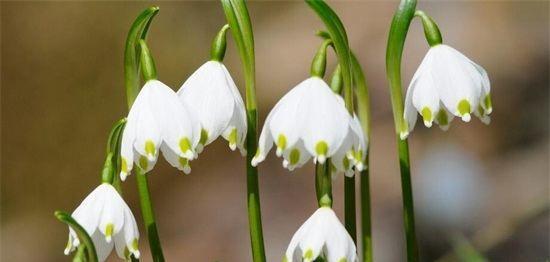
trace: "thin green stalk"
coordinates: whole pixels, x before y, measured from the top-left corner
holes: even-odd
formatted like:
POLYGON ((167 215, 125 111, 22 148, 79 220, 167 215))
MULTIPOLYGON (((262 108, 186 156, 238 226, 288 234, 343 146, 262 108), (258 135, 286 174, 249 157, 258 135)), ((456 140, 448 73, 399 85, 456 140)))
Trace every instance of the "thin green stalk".
POLYGON ((153 257, 153 261, 158 262, 164 261, 164 258, 156 223, 155 218, 154 212, 149 190, 147 175, 140 167, 135 167, 136 179, 137 183, 140 202, 140 205, 149 243, 153 257))
POLYGON ((86 231, 72 216, 65 212, 61 211, 55 211, 54 215, 57 219, 71 227, 76 233, 81 244, 86 245, 87 257, 88 261, 93 262, 97 262, 98 260, 95 247, 93 242, 91 238, 86 231))
POLYGON ((315 176, 316 184, 315 182, 316 187, 317 199, 319 207, 332 207, 332 182, 331 173, 329 165, 329 159, 323 164, 316 163, 316 167, 315 176))
POLYGON ((130 108, 138 94, 140 89, 139 67, 140 63, 140 56, 138 42, 141 39, 145 39, 151 22, 158 12, 160 7, 150 7, 141 12, 140 14, 133 23, 127 36, 124 57, 124 66, 125 84, 128 108, 130 108))
MULTIPOLYGON (((333 42, 341 69, 344 85, 344 97, 346 108, 350 114, 353 114, 354 105, 353 104, 352 78, 351 69, 351 53, 346 32, 342 22, 337 15, 324 1, 318 0, 305 0, 308 5, 314 10, 324 23, 333 42)), ((348 231, 354 240, 356 241, 355 191, 355 177, 345 177, 344 182, 345 196, 344 200, 345 204, 345 226, 348 231)))
POLYGON ((221 0, 225 15, 234 39, 238 48, 243 68, 245 80, 246 94, 247 126, 246 148, 247 154, 246 158, 247 200, 252 256, 254 262, 262 262, 266 261, 261 217, 261 211, 259 193, 258 170, 250 164, 257 149, 257 128, 258 122, 255 83, 255 64, 254 41, 251 23, 246 4, 244 0, 221 0))
POLYGON ((369 155, 370 131, 371 122, 370 109, 370 99, 369 92, 365 77, 361 65, 352 51, 351 55, 352 61, 352 70, 354 78, 355 91, 357 99, 357 107, 358 115, 363 132, 364 133, 367 147, 367 152, 365 160, 365 169, 360 174, 360 181, 361 229, 360 237, 362 240, 362 244, 361 248, 363 256, 361 261, 369 262, 373 261, 372 237, 371 232, 371 211, 370 188, 370 176, 369 172, 370 168, 369 155))
POLYGON ((416 0, 402 0, 393 18, 388 39, 386 58, 386 65, 387 75, 390 85, 390 90, 398 147, 402 189, 403 207, 404 224, 406 236, 407 252, 407 257, 408 261, 419 261, 418 249, 416 241, 414 214, 413 197, 410 173, 410 166, 408 144, 407 139, 400 139, 400 134, 408 130, 407 124, 403 118, 403 99, 401 81, 401 62, 403 49, 409 26, 414 16, 416 5, 416 0))
MULTIPOLYGON (((159 11, 159 7, 150 7, 142 12, 136 19, 132 25, 127 38, 124 60, 125 84, 128 106, 130 109, 140 90, 140 79, 139 75, 140 69, 140 64, 145 65, 150 67, 155 65, 149 61, 141 61, 145 54, 141 54, 142 49, 145 45, 141 42, 145 39, 151 22, 154 17, 159 11)), ((151 198, 146 174, 138 167, 136 167, 136 178, 142 213, 143 218, 152 255, 154 261, 164 261, 164 258, 155 220, 151 198)), ((152 71, 144 72, 144 76, 149 77, 156 75, 153 69, 152 71)))

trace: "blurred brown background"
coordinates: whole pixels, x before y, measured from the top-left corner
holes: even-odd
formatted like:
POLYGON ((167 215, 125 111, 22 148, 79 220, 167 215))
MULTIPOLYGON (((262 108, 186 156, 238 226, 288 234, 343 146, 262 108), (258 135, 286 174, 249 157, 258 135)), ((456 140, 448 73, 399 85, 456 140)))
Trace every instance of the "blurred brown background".
MULTIPOLYGON (((53 218, 53 210, 72 211, 89 192, 98 185, 107 134, 113 123, 126 114, 122 66, 124 42, 130 25, 139 12, 150 5, 159 5, 161 10, 152 25, 148 40, 162 81, 176 90, 194 70, 208 59, 211 38, 225 22, 220 3, 213 2, 1 2, 1 116, 2 120, 1 209, 1 261, 69 261, 63 255, 68 229, 53 218)), ((549 3, 545 1, 488 1, 440 2, 422 1, 418 5, 439 23, 445 41, 487 69, 491 78, 494 110, 490 126, 483 125, 477 118, 466 124, 456 119, 447 133, 435 127, 428 129, 419 123, 410 138, 419 242, 423 261, 433 261, 452 249, 452 240, 461 235, 467 238, 492 261, 545 261, 548 257, 549 222, 547 213, 536 213, 548 203, 549 191, 548 112, 549 92, 549 3)), ((150 178, 155 207, 166 258, 170 261, 250 261, 245 192, 244 161, 239 154, 230 152, 225 142, 218 141, 208 147, 192 165, 193 171, 189 176, 181 175, 161 160, 150 178)), ((404 248, 400 185, 392 119, 384 63, 387 34, 397 1, 344 1, 331 3, 346 25, 351 45, 365 68, 372 95, 373 122, 371 169, 375 261, 402 261, 404 248)), ((257 64, 257 86, 261 123, 272 106, 288 90, 308 75, 311 58, 320 42, 313 32, 323 27, 316 15, 301 1, 272 2, 249 2, 255 36, 257 64)), ((260 167, 260 185, 265 239, 268 261, 279 261, 293 233, 316 208, 311 164, 292 173, 286 172, 273 154, 260 167)), ((419 21, 414 21, 407 40, 403 66, 405 87, 428 48, 419 21)), ((241 66, 231 37, 225 62, 243 92, 241 66)), ((142 226, 133 176, 123 185, 126 199, 142 226)), ((335 181, 335 209, 342 215, 342 177, 335 181)), ((139 244, 145 261, 150 261, 147 242, 143 235, 139 244)), ((335 64, 332 56, 329 73, 335 64)))

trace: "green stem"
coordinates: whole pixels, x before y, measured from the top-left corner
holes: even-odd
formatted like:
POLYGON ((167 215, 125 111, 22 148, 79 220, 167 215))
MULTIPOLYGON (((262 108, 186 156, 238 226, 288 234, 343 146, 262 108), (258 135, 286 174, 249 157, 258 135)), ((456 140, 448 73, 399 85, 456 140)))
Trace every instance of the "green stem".
POLYGON ((341 70, 341 66, 338 64, 334 70, 332 75, 331 78, 330 86, 333 92, 337 94, 340 94, 342 90, 343 86, 343 82, 341 70))
POLYGON ((139 73, 140 57, 138 45, 138 41, 141 39, 145 39, 151 22, 159 10, 159 7, 151 7, 144 10, 136 19, 133 23, 128 33, 125 47, 124 60, 125 90, 126 88, 127 101, 128 107, 131 107, 140 90, 140 82, 139 73))
POLYGON ((212 43, 211 52, 211 60, 214 61, 222 62, 224 58, 227 44, 226 43, 226 33, 229 28, 229 24, 225 24, 220 30, 214 39, 212 43))
POLYGON ((118 193, 122 195, 121 182, 120 177, 115 173, 121 169, 120 149, 122 137, 126 122, 126 118, 123 118, 115 123, 109 135, 107 143, 106 153, 107 155, 111 154, 113 155, 111 159, 112 161, 111 166, 112 164, 112 176, 111 183, 115 188, 118 192, 118 193))
POLYGON ((419 261, 418 249, 416 240, 412 187, 411 182, 408 143, 406 139, 400 139, 400 134, 408 130, 407 124, 403 118, 403 99, 401 81, 401 62, 403 49, 407 33, 411 22, 414 16, 416 5, 416 0, 402 0, 393 18, 388 39, 386 58, 386 65, 387 75, 390 85, 390 90, 398 147, 402 189, 404 225, 406 237, 407 251, 407 257, 408 261, 419 261))
POLYGON ((88 257, 88 261, 93 262, 97 262, 98 260, 95 247, 93 242, 91 238, 86 231, 72 216, 65 212, 61 211, 55 211, 54 215, 57 219, 71 227, 76 233, 81 244, 85 245, 86 247, 88 257))
POLYGON ((252 255, 253 262, 265 262, 266 260, 263 236, 259 191, 258 172, 257 168, 251 165, 252 158, 257 149, 257 127, 258 123, 255 83, 255 64, 254 41, 253 32, 245 0, 221 0, 225 15, 234 39, 238 48, 244 72, 246 92, 247 127, 246 148, 247 154, 246 159, 247 203, 252 255))
MULTIPOLYGON (((352 116, 354 107, 353 102, 352 77, 351 68, 351 53, 346 32, 342 22, 334 11, 324 1, 314 0, 305 0, 308 5, 314 10, 321 19, 325 25, 335 48, 339 63, 341 67, 344 86, 344 99, 346 108, 352 116)), ((346 228, 355 241, 356 230, 355 209, 355 177, 349 178, 345 177, 345 224, 346 228)))
MULTIPOLYGON (((361 248, 363 256, 363 260, 361 261, 369 262, 373 261, 373 255, 371 229, 371 208, 370 191, 369 156, 368 149, 365 160, 365 169, 360 174, 360 183, 361 227, 360 237, 362 240, 362 244, 361 248)), ((362 68, 353 52, 352 55, 352 67, 354 79, 355 89, 357 100, 357 107, 358 115, 363 132, 365 136, 366 144, 368 146, 370 142, 370 99, 369 92, 365 77, 362 68)))
MULTIPOLYGON (((159 11, 159 7, 150 7, 142 12, 136 19, 132 25, 127 37, 124 59, 125 83, 126 92, 127 96, 128 108, 132 108, 131 107, 140 90, 140 76, 139 78, 140 64, 150 71, 144 73, 145 78, 156 77, 156 70, 154 70, 154 64, 152 61, 140 61, 142 58, 141 50, 146 46, 143 41, 147 34, 151 22, 154 17, 159 11)), ((143 171, 136 167, 136 177, 142 214, 153 259, 153 261, 164 261, 164 258, 157 230, 147 179, 146 175, 143 171)), ((146 54, 145 58, 150 58, 150 54, 146 54)))
POLYGON ((439 29, 437 25, 433 19, 420 10, 417 10, 414 15, 421 18, 424 31, 426 39, 431 47, 438 45, 442 43, 442 37, 439 29))
POLYGON ((317 163, 316 166, 315 174, 316 184, 315 182, 316 187, 317 199, 319 207, 332 207, 332 182, 330 169, 329 164, 329 159, 323 164, 317 163))
POLYGON ((355 176, 351 177, 345 176, 344 181, 344 204, 345 214, 344 218, 345 222, 345 226, 350 235, 356 244, 356 211, 355 188, 355 176))
POLYGON ((138 43, 139 43, 141 53, 141 57, 140 61, 143 78, 146 81, 157 79, 157 73, 155 64, 149 49, 146 43, 143 39, 140 39, 138 43))
POLYGON ((326 63, 327 47, 332 44, 332 40, 328 39, 325 39, 317 51, 312 61, 310 73, 311 76, 315 76, 321 78, 323 78, 325 74, 326 68, 326 63))
POLYGON ((145 226, 153 258, 153 261, 158 262, 164 261, 164 258, 161 246, 154 214, 153 205, 151 200, 147 178, 147 175, 138 167, 136 167, 136 178, 138 189, 140 201, 140 205, 145 226))

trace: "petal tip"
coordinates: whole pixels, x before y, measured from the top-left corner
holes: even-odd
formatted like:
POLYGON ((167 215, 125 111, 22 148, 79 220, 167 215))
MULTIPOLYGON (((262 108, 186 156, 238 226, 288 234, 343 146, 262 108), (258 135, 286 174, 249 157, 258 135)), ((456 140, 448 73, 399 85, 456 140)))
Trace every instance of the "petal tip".
POLYGON ((470 122, 471 118, 471 115, 468 113, 466 113, 462 115, 461 118, 464 122, 470 122))

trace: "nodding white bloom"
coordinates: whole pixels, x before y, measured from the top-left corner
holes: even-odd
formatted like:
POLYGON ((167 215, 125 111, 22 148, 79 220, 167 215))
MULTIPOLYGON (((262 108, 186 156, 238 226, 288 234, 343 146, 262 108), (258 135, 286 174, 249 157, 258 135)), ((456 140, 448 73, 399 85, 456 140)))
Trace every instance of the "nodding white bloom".
POLYGON ((221 62, 215 61, 208 61, 193 73, 182 86, 177 93, 182 102, 189 108, 196 117, 202 127, 200 139, 197 149, 199 153, 202 151, 203 147, 211 143, 221 135, 229 142, 229 146, 233 151, 238 147, 244 155, 244 141, 246 136, 247 128, 245 107, 241 96, 234 82, 225 66, 221 62))
MULTIPOLYGON (((135 258, 139 258, 140 254, 138 247, 139 231, 134 217, 130 209, 112 185, 103 183, 90 193, 76 209, 71 215, 86 231, 93 241, 99 261, 105 261, 115 246, 119 258, 128 258, 131 252, 135 258)), ((80 242, 75 231, 71 227, 70 230, 68 244, 64 252, 67 255, 79 246, 80 242)))
POLYGON ((359 164, 355 167, 363 167, 358 163, 364 160, 364 151, 367 147, 364 143, 362 131, 356 119, 352 118, 346 109, 342 98, 333 92, 321 78, 313 76, 307 79, 299 84, 282 97, 268 115, 264 124, 259 140, 258 149, 255 156, 252 160, 253 167, 263 161, 274 144, 277 146, 276 155, 284 158, 283 166, 290 170, 303 165, 313 156, 315 162, 324 163, 327 158, 331 158, 333 166, 340 171, 351 170, 353 164, 359 164))
POLYGON ((417 117, 416 110, 421 114, 427 127, 431 127, 434 120, 443 130, 447 130, 450 123, 454 116, 461 117, 463 121, 469 122, 471 118, 471 113, 479 117, 484 123, 488 124, 490 120, 489 115, 492 111, 492 107, 490 95, 490 83, 487 73, 484 69, 450 46, 440 44, 430 48, 413 77, 406 94, 404 118, 407 123, 407 130, 403 130, 400 135, 403 140, 413 130, 417 117))
POLYGON ((183 105, 174 91, 169 87, 157 80, 149 80, 144 85, 133 104, 128 115, 126 126, 123 133, 121 145, 121 157, 122 161, 120 177, 124 181, 132 169, 134 163, 146 172, 150 171, 156 163, 160 149, 166 159, 170 164, 186 173, 190 172, 189 160, 196 158, 195 147, 199 144, 200 132, 200 126, 187 108, 183 105))
POLYGON ((345 228, 341 223, 332 209, 328 207, 321 207, 298 229, 292 238, 283 259, 284 262, 303 261, 313 261, 320 256, 324 257, 325 261, 332 262, 353 262, 357 261, 356 247, 353 240, 345 228))

